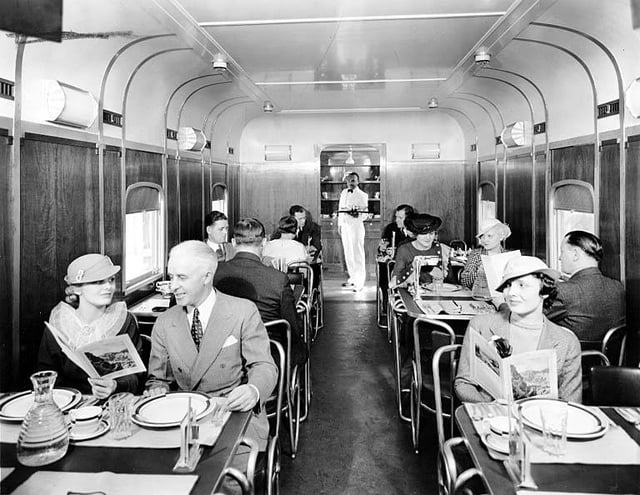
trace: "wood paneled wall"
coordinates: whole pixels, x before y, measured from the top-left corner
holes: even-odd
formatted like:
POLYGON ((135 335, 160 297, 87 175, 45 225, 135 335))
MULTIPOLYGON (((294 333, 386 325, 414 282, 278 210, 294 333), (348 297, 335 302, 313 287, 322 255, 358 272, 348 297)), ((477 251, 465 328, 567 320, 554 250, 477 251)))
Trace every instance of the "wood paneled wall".
POLYGON ((0 136, 0 233, 0 275, 0 324, 0 390, 8 390, 13 372, 12 365, 12 314, 11 310, 12 306, 11 289, 12 284, 11 269, 12 261, 10 257, 11 249, 11 220, 9 216, 10 186, 9 168, 11 148, 8 144, 9 140, 8 136, 0 136))
POLYGON ((603 245, 605 255, 600 264, 601 271, 608 276, 619 280, 621 278, 620 267, 620 164, 619 144, 615 143, 603 145, 600 157, 601 161, 599 211, 599 236, 603 245))
POLYGON ((180 241, 193 239, 200 240, 204 239, 204 231, 202 214, 203 210, 202 194, 203 192, 203 169, 200 161, 180 159, 178 170, 180 183, 180 241))
POLYGON ((559 181, 567 179, 581 180, 593 185, 594 183, 594 146, 590 144, 560 148, 552 149, 551 172, 551 185, 559 181))
POLYGON ((167 181, 166 190, 167 212, 167 242, 168 250, 180 242, 180 233, 178 217, 179 217, 179 201, 178 178, 178 165, 174 157, 167 160, 167 181))
POLYGON ((507 159, 505 184, 506 204, 506 215, 502 220, 511 226, 512 234, 506 244, 511 249, 520 249, 522 254, 529 255, 533 254, 532 237, 532 180, 533 172, 531 156, 513 157, 507 159))
POLYGON ((626 283, 627 305, 627 324, 632 336, 630 348, 634 351, 629 358, 628 364, 636 366, 640 353, 640 226, 640 136, 634 136, 629 142, 626 164, 626 210, 625 214, 626 222, 626 283))
POLYGON ((546 155, 543 153, 536 153, 535 158, 535 175, 536 191, 535 195, 536 227, 535 237, 536 241, 535 250, 535 256, 547 261, 546 248, 546 235, 547 227, 546 222, 547 200, 547 195, 545 185, 546 155))

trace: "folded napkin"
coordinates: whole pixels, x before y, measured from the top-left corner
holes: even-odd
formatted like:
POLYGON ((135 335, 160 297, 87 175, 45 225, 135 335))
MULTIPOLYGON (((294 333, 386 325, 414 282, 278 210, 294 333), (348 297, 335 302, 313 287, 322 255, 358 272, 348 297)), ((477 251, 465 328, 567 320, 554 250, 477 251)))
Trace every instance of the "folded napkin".
POLYGON ((138 495, 144 493, 152 493, 156 495, 188 495, 198 479, 198 475, 158 475, 118 474, 111 472, 88 473, 68 472, 38 471, 33 474, 13 492, 13 495, 66 495, 70 492, 102 492, 106 495, 138 495))
POLYGON ((443 310, 442 306, 437 302, 421 300, 416 300, 416 304, 420 309, 424 313, 428 315, 435 315, 441 313, 443 310))

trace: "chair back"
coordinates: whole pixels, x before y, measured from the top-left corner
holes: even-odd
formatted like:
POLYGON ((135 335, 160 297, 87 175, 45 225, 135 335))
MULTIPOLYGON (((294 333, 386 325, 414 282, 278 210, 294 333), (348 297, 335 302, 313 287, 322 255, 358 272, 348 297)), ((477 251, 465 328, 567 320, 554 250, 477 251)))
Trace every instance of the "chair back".
POLYGON ((605 354, 614 365, 621 366, 624 364, 624 360, 626 348, 627 336, 627 327, 625 323, 611 328, 606 333, 603 339, 601 347, 601 352, 605 354))
POLYGON ((472 467, 462 472, 457 478, 454 484, 452 495, 481 495, 489 493, 489 492, 486 486, 484 475, 479 469, 472 467))
POLYGON ((590 369, 590 385, 593 405, 604 406, 613 406, 640 407, 640 368, 612 366, 595 366, 590 369))
POLYGON ((582 381, 582 402, 585 404, 593 404, 590 380, 590 369, 594 366, 610 366, 610 362, 606 355, 599 351, 595 350, 581 350, 581 357, 582 381))
POLYGON ((445 441, 440 447, 438 454, 437 468, 439 495, 453 495, 454 493, 459 474, 465 472, 469 469, 474 467, 473 459, 471 457, 469 445, 464 437, 454 437, 445 441))
POLYGON ((456 338, 455 333, 451 326, 442 321, 423 317, 416 317, 413 323, 413 349, 416 354, 416 363, 419 376, 422 377, 425 371, 422 368, 421 359, 418 359, 422 350, 430 348, 431 352, 435 352, 439 347, 454 344, 456 338), (420 336, 424 333, 424 337, 420 336))
POLYGON ((452 250, 454 251, 461 250, 465 252, 466 254, 467 250, 467 245, 465 241, 457 239, 453 239, 455 240, 450 241, 449 245, 452 250))
POLYGON ((286 270, 291 282, 292 278, 300 281, 300 277, 305 290, 305 297, 310 301, 313 296, 314 280, 314 274, 310 264, 303 261, 295 262, 288 264, 286 270))
POLYGON ((450 420, 450 428, 449 437, 453 437, 453 431, 454 427, 453 416, 455 408, 455 395, 453 392, 453 384, 457 371, 457 365, 462 345, 458 344, 450 344, 438 348, 434 353, 432 363, 432 368, 434 387, 436 422, 439 445, 442 449, 445 440, 444 421, 443 392, 441 371, 443 370, 442 361, 446 360, 448 365, 446 368, 448 388, 450 392, 447 398, 448 402, 447 415, 450 420))

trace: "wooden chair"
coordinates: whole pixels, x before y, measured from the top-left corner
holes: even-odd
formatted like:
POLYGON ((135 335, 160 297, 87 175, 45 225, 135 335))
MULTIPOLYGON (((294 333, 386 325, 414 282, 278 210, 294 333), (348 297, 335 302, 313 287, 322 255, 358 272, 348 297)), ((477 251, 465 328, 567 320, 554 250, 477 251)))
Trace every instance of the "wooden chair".
MULTIPOLYGON (((421 421, 421 413, 423 409, 435 414, 435 395, 434 374, 432 374, 432 367, 423 368, 423 363, 432 362, 431 354, 441 347, 455 344, 455 334, 450 325, 441 321, 422 317, 414 319, 413 328, 412 372, 410 390, 410 404, 412 439, 414 449, 417 454, 418 449, 421 421)), ((447 396, 452 400, 452 381, 448 386, 447 396)), ((438 368, 438 377, 444 371, 438 368)), ((456 365, 456 363, 451 363, 446 366, 456 365)), ((441 388, 441 394, 445 391, 441 388)))
POLYGON ((603 406, 613 406, 640 407, 640 368, 612 366, 595 366, 590 369, 591 398, 594 405, 603 406))

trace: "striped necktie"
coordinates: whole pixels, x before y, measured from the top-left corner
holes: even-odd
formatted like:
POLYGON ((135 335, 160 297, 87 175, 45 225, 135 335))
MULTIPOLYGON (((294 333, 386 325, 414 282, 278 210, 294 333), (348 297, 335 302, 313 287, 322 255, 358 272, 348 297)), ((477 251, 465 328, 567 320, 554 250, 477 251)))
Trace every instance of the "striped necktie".
POLYGON ((192 337, 197 349, 199 350, 201 339, 202 341, 203 333, 202 325, 199 319, 199 312, 197 308, 195 308, 193 314, 191 329, 191 333, 192 337))

